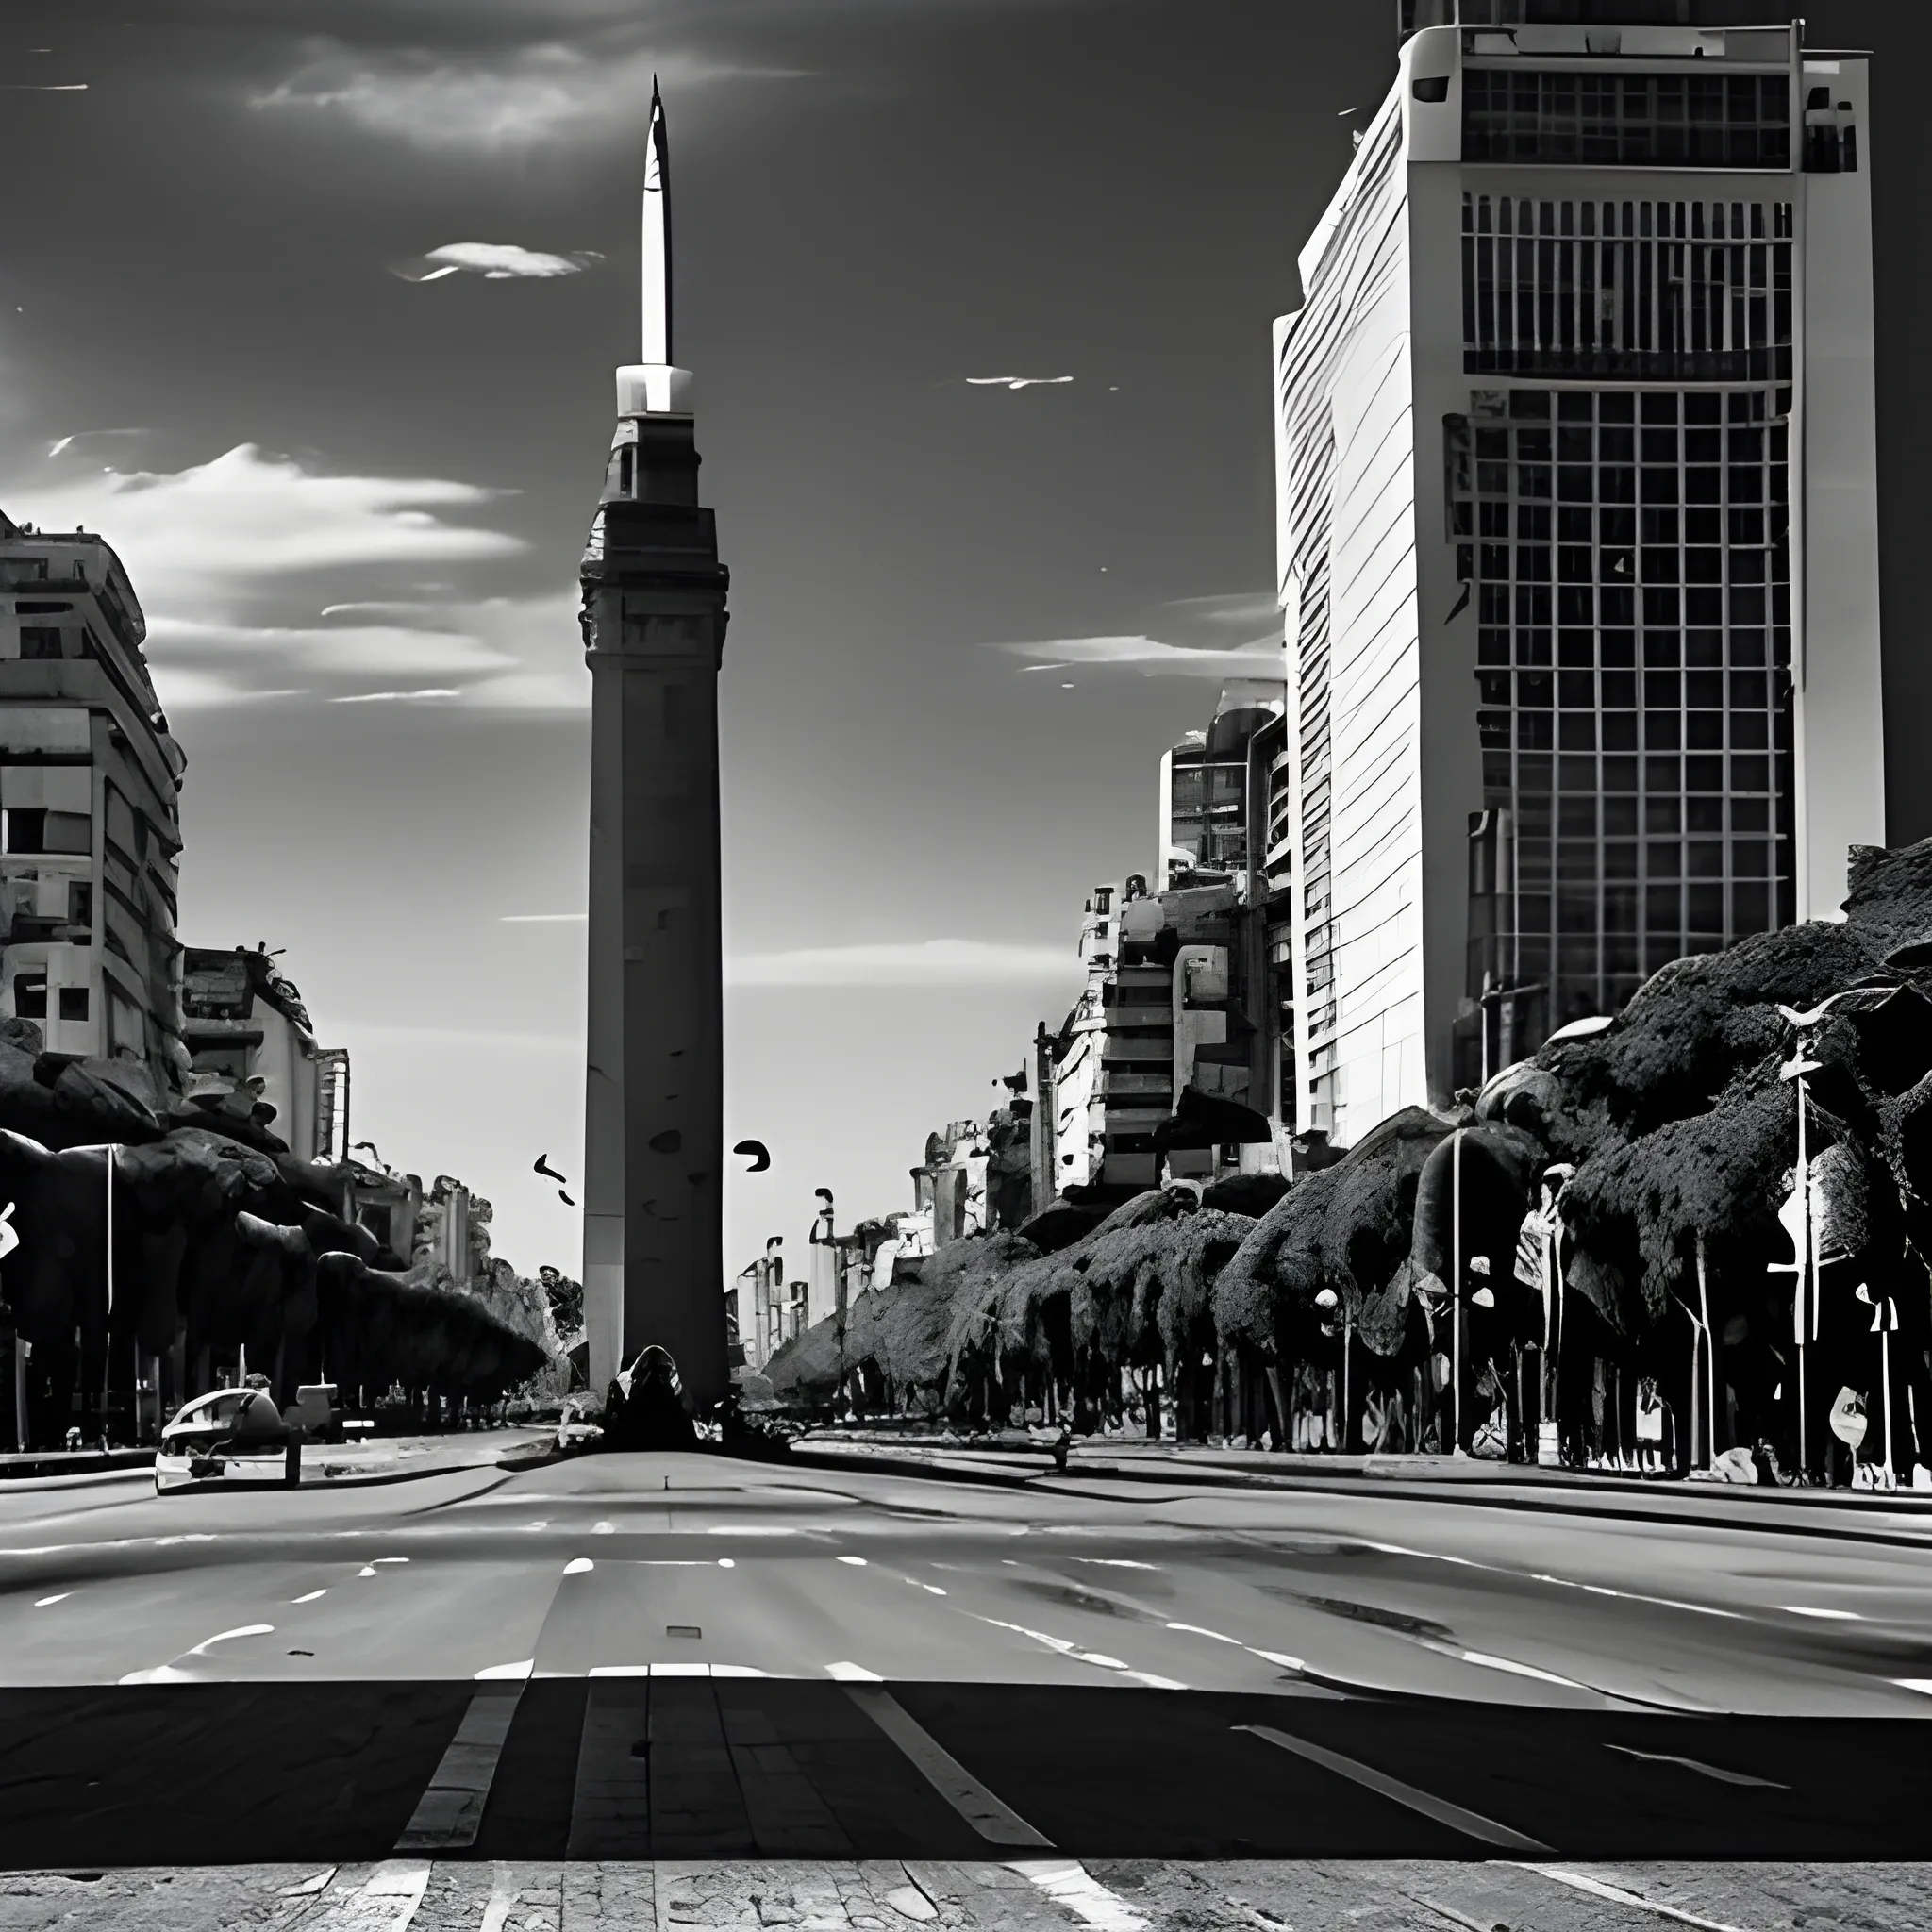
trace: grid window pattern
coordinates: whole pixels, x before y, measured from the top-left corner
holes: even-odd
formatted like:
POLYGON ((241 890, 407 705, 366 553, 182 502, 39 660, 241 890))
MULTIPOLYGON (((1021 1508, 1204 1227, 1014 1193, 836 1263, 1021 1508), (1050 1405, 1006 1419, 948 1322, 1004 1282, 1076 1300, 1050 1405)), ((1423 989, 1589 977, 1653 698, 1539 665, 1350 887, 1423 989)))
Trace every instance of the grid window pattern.
POLYGON ((1551 201, 1464 194, 1462 217, 1464 366, 1470 372, 1706 382, 1790 380, 1792 353, 1793 220, 1791 203, 1551 201))
POLYGON ((1621 1006, 1646 974, 1683 954, 1714 950, 1793 917, 1788 391, 1556 392, 1521 390, 1477 396, 1478 414, 1447 423, 1450 531, 1478 608, 1478 719, 1487 808, 1512 814, 1514 901, 1486 964, 1498 985, 1548 985, 1552 1024, 1621 1006))
POLYGON ((1505 161, 1611 166, 1663 166, 1783 170, 1790 166, 1791 113, 1788 75, 1604 74, 1468 67, 1463 74, 1462 155, 1465 161, 1505 161))

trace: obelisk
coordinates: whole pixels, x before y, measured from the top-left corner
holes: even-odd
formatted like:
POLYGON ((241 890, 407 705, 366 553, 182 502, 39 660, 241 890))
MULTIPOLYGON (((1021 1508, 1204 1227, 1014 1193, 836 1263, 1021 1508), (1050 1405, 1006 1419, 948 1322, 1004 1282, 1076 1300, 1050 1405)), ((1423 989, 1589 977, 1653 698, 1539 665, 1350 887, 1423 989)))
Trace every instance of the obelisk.
POLYGON ((648 1345, 668 1349, 695 1411, 726 1393, 728 1384, 722 1267, 722 963, 717 694, 729 574, 718 561, 713 513, 699 506, 690 375, 673 363, 668 159, 662 103, 654 81, 643 209, 641 359, 616 371, 618 422, 600 503, 581 566, 582 624, 592 687, 583 1275, 591 1388, 598 1393, 648 1345))

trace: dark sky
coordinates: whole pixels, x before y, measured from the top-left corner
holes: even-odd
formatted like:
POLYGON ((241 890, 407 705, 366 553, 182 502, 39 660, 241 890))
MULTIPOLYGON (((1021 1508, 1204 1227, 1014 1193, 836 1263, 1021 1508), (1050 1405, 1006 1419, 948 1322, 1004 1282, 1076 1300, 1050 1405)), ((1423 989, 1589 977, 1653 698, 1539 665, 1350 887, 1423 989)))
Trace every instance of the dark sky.
MULTIPOLYGON (((183 933, 192 943, 282 945, 325 1038, 355 1055, 357 1130, 399 1167, 460 1175, 496 1202, 499 1253, 575 1266, 575 1221, 527 1171, 540 1152, 574 1174, 581 1157, 582 930, 583 898, 588 689, 574 616, 575 568, 612 425, 611 367, 635 355, 637 197, 651 73, 663 75, 673 154, 678 359, 696 371, 703 484, 734 579, 724 687, 727 945, 734 955, 727 1127, 770 1141, 774 1170, 729 1197, 731 1264, 779 1230, 801 1246, 815 1185, 838 1190, 841 1221, 902 1207, 928 1128, 990 1107, 1040 1017, 1057 1021, 1076 986, 1072 943, 1088 887, 1153 865, 1158 754, 1210 710, 1221 665, 1193 654, 1263 641, 1273 575, 1269 325, 1297 300, 1292 259, 1391 74, 1393 6, 1374 0, 12 0, 0 25, 0 163, 13 198, 0 275, 0 506, 19 519, 101 529, 126 558, 153 624, 156 676, 189 754, 183 933), (493 244, 520 273, 413 280, 460 243, 493 244), (1074 377, 1015 392, 966 376, 1074 377)), ((1872 151, 1879 209, 1894 835, 1932 832, 1932 785, 1912 744, 1931 690, 1917 644, 1917 461, 1916 278, 1923 249, 1923 8, 1889 1, 1810 7, 1812 42, 1879 50, 1872 151)))

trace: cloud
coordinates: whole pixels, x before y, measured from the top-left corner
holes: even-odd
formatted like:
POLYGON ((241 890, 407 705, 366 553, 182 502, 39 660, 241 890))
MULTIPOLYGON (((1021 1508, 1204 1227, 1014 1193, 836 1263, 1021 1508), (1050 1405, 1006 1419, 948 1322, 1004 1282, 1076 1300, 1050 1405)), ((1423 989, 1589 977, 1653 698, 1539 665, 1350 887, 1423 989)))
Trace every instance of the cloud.
POLYGON ((669 91, 682 92, 724 81, 798 77, 798 70, 746 66, 661 48, 591 52, 558 42, 526 44, 505 52, 454 54, 417 49, 358 49, 325 37, 306 42, 301 66, 274 89, 252 98, 250 106, 263 111, 308 110, 336 116, 361 132, 401 141, 425 151, 500 151, 637 135, 655 72, 669 91))
POLYGON ((1075 378, 1068 374, 1048 377, 985 376, 963 378, 968 385, 986 386, 1002 386, 1016 391, 1031 386, 1047 386, 1073 382, 1075 378))
POLYGON ((510 534, 448 520, 495 501, 504 493, 445 479, 329 475, 245 443, 208 462, 173 473, 73 473, 49 483, 9 484, 3 492, 16 517, 46 527, 100 530, 125 561, 149 620, 149 657, 158 690, 170 713, 277 696, 378 700, 365 686, 379 678, 379 692, 448 689, 465 704, 512 709, 581 709, 589 704, 574 582, 527 595, 478 597, 454 586, 441 598, 380 596, 387 586, 416 588, 424 565, 477 566, 518 555, 528 547, 510 534), (318 622, 317 580, 376 594, 323 603, 318 622))
POLYGON ((208 461, 178 471, 79 474, 9 491, 21 514, 46 528, 86 527, 103 532, 126 564, 144 606, 171 613, 230 611, 238 589, 289 574, 396 563, 458 562, 512 555, 527 546, 507 533, 445 522, 440 513, 489 505, 505 493, 450 480, 320 475, 291 458, 268 455, 245 442, 208 461))
POLYGON ((956 939, 935 939, 793 949, 735 956, 726 961, 726 983, 745 987, 1035 984, 1078 976, 1079 963, 1070 948, 1009 944, 956 939))
POLYGON ((403 279, 422 283, 461 272, 478 273, 486 279, 545 279, 575 275, 604 258, 595 251, 583 251, 565 256, 534 251, 508 243, 458 242, 433 248, 411 263, 392 267, 391 272, 403 279))
POLYGON ((460 696, 462 691, 454 688, 425 688, 406 691, 387 691, 347 694, 335 697, 330 702, 341 704, 449 699, 460 696))
POLYGON ((1277 636, 1282 614, 1276 596, 1272 592, 1241 592, 1170 600, 1162 608, 1181 612, 1187 621, 1248 629, 1256 625, 1274 625, 1277 636))
POLYGON ((1035 659, 1023 668, 1027 671, 1081 668, 1131 667, 1146 675, 1181 675, 1222 679, 1280 677, 1284 675, 1283 654, 1278 646, 1257 644, 1232 649, 1174 645, 1144 636, 1107 636, 1001 644, 992 648, 1035 659))

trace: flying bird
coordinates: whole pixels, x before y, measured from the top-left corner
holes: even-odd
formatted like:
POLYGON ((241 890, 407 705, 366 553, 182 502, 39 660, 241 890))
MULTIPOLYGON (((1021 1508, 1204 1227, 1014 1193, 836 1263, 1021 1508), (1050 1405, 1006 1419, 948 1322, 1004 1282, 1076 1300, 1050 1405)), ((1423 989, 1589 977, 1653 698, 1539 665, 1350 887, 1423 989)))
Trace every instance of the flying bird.
POLYGON ((567 1185, 566 1177, 550 1166, 545 1154, 539 1157, 533 1167, 534 1172, 556 1181, 560 1185, 567 1185))
POLYGON ((1004 375, 986 377, 965 377, 967 384, 978 386, 1005 386, 1013 391, 1018 391, 1029 386, 1062 384, 1071 382, 1075 378, 1065 375, 1043 378, 1004 375))
POLYGON ((771 1166, 771 1158, 768 1150, 761 1141, 747 1139, 736 1144, 733 1150, 735 1154, 749 1157, 750 1164, 745 1172, 754 1173, 766 1171, 771 1166))

